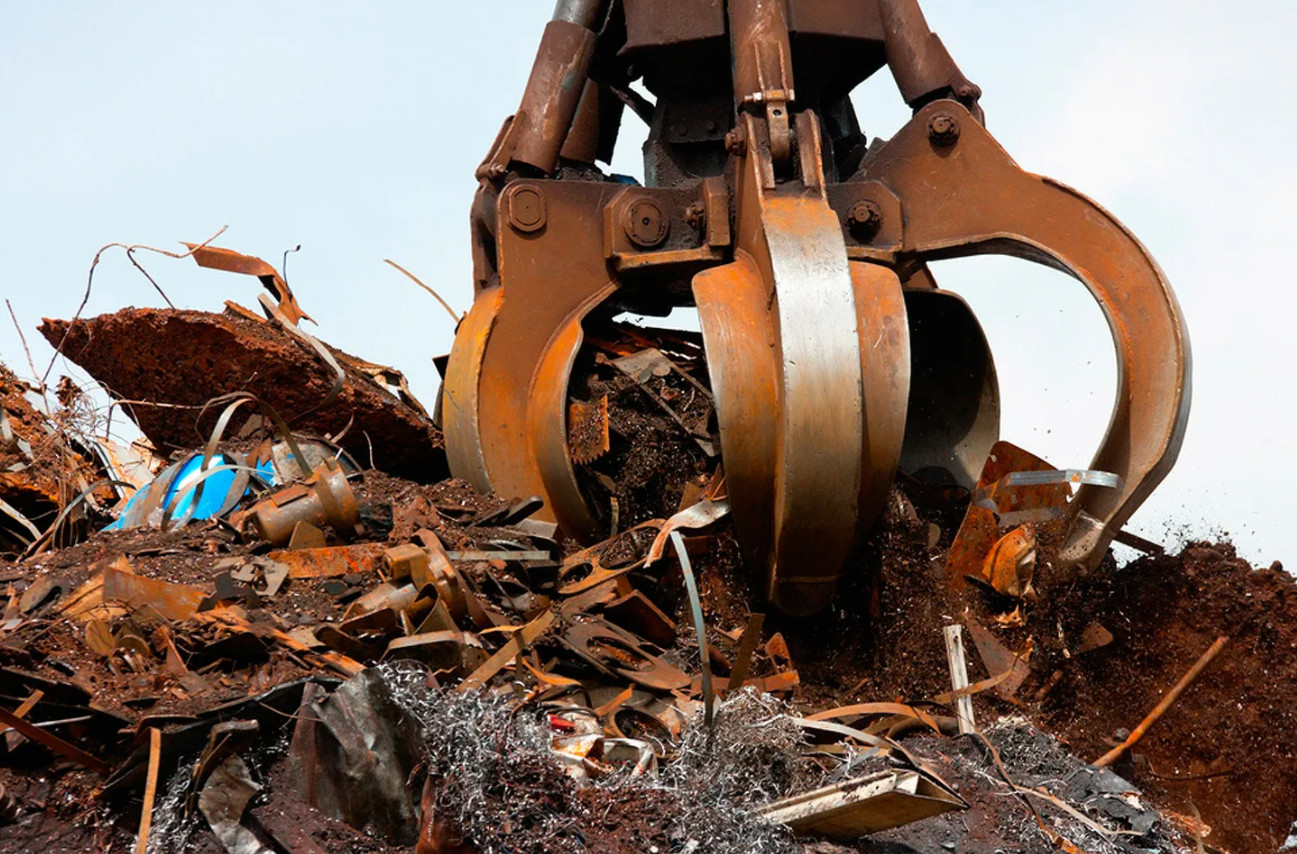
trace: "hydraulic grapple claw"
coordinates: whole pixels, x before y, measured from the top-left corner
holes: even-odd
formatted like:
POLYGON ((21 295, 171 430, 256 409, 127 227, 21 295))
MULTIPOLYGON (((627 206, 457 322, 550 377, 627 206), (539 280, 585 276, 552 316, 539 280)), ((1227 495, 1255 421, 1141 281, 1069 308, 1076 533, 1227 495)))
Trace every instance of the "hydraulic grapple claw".
POLYGON ((577 476, 567 438, 569 380, 590 316, 697 305, 736 531, 765 596, 786 613, 810 614, 824 607, 856 546, 879 512, 896 472, 936 468, 971 486, 999 432, 999 391, 987 341, 966 303, 933 283, 927 261, 981 253, 1009 254, 1053 266, 1081 280, 1100 302, 1114 334, 1121 376, 1112 424, 1092 467, 1120 475, 1121 488, 1083 487, 1073 501, 1064 560, 1087 567, 1101 559, 1111 539, 1174 463, 1189 407, 1189 349, 1178 307, 1160 271, 1135 239, 1105 211, 1063 186, 1021 171, 982 127, 977 88, 962 76, 912 0, 870 0, 852 5, 809 0, 739 0, 687 3, 690 13, 662 17, 659 0, 563 0, 545 34, 519 113, 507 122, 482 168, 473 217, 476 300, 456 337, 444 387, 443 416, 452 471, 484 491, 544 497, 548 516, 579 540, 599 537, 604 529, 577 476), (915 117, 888 142, 867 146, 846 93, 885 64, 890 66, 915 117), (602 176, 593 163, 609 156, 625 105, 650 123, 645 187, 602 176), (630 88, 633 74, 658 98, 653 104, 630 88))

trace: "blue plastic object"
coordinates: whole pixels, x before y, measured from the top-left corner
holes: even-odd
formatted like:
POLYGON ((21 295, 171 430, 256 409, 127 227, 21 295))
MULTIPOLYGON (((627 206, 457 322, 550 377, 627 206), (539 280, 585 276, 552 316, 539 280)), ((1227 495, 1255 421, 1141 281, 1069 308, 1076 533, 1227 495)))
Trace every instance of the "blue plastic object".
MULTIPOLYGON (((170 515, 173 520, 189 519, 204 520, 219 514, 232 503, 230 493, 239 474, 235 467, 241 463, 224 454, 215 455, 209 464, 209 468, 229 467, 210 475, 203 481, 197 507, 193 507, 197 480, 202 465, 203 454, 194 454, 179 464, 173 475, 169 475, 170 468, 147 486, 137 491, 128 502, 120 517, 104 530, 121 530, 127 528, 126 521, 134 518, 132 511, 154 490, 165 488, 165 493, 156 506, 164 509, 175 504, 170 515)), ((267 484, 275 481, 275 473, 270 460, 257 465, 255 472, 267 484)), ((149 524, 147 519, 139 519, 130 527, 149 524)))

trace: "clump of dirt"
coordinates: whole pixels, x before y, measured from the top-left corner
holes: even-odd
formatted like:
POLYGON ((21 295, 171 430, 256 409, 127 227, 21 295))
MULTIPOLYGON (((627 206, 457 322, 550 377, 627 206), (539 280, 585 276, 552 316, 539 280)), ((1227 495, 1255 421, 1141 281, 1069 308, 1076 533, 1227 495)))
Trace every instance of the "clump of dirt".
POLYGON ((1234 852, 1271 852, 1283 845, 1297 817, 1297 580, 1277 566, 1255 570, 1227 544, 1193 543, 1176 555, 1147 557, 1120 568, 1109 562, 1093 575, 1055 593, 1049 608, 1027 626, 1043 643, 1037 674, 1061 672, 1062 677, 1035 710, 1044 724, 1062 735, 1082 757, 1098 757, 1152 708, 1219 635, 1230 639, 1219 656, 1134 750, 1134 760, 1120 767, 1172 809, 1190 812, 1190 803, 1214 829, 1208 842, 1234 852), (1096 620, 1114 635, 1110 645, 1078 656, 1075 650, 1083 628, 1096 620))

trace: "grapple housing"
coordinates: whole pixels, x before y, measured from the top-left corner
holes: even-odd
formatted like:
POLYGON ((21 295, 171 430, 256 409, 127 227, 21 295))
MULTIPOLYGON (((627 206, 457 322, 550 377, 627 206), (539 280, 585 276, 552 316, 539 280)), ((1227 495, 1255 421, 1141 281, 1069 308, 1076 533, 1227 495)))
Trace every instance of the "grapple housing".
POLYGON ((444 382, 443 417, 452 471, 483 491, 542 496, 549 517, 579 540, 598 537, 600 527, 577 482, 567 441, 568 385, 588 315, 597 310, 665 314, 675 307, 696 305, 709 365, 734 525, 765 596, 781 611, 808 615, 826 606, 844 565, 882 506, 896 472, 938 467, 971 488, 999 432, 999 400, 993 360, 977 320, 960 297, 937 288, 927 262, 990 252, 1024 258, 1064 271, 1088 287, 1107 317, 1118 355, 1117 403, 1092 467, 1119 475, 1119 488, 1083 486, 1071 503, 1061 561, 1083 567, 1096 565, 1121 527, 1174 464, 1191 401, 1189 346, 1179 308, 1161 270, 1131 233, 1095 203, 1057 182, 1022 171, 984 129, 978 88, 965 78, 911 0, 562 0, 545 32, 520 108, 506 123, 481 168, 473 213, 475 301, 457 333, 444 382), (866 140, 848 94, 885 65, 914 116, 891 140, 866 140), (609 160, 627 107, 649 124, 643 187, 605 175, 594 164, 609 160), (630 85, 637 80, 657 99, 651 101, 630 85))

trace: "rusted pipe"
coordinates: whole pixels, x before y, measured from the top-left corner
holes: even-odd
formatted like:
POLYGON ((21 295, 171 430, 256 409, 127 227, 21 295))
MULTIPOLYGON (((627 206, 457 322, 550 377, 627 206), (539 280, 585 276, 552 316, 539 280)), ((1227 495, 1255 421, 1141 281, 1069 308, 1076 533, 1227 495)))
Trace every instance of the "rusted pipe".
POLYGON ((598 0, 559 0, 553 19, 546 27, 515 121, 512 160, 529 165, 548 175, 554 173, 559 157, 573 124, 587 81, 596 41, 595 27, 602 3, 598 0))
POLYGON ((1228 640, 1227 636, 1220 636, 1136 728, 1124 742, 1111 750, 1093 764, 1099 767, 1107 767, 1114 763, 1128 750, 1135 745, 1178 699, 1183 692, 1190 686, 1221 650, 1228 640))
POLYGON ((964 76, 938 36, 931 31, 917 0, 878 0, 885 36, 886 59, 906 103, 916 109, 936 97, 949 93, 971 108, 975 105, 982 91, 964 76))
POLYGON ((596 30, 603 4, 602 0, 558 0, 552 19, 554 21, 563 21, 583 27, 590 30, 596 30))

